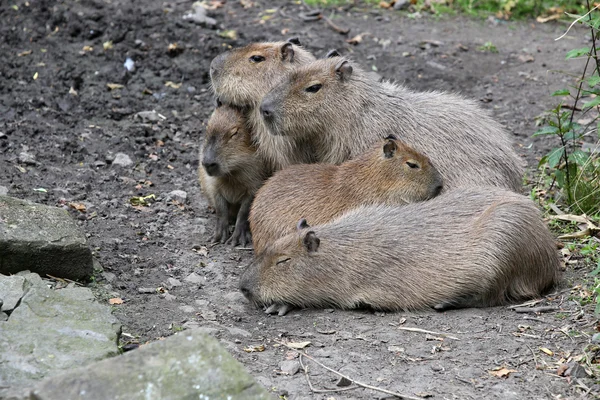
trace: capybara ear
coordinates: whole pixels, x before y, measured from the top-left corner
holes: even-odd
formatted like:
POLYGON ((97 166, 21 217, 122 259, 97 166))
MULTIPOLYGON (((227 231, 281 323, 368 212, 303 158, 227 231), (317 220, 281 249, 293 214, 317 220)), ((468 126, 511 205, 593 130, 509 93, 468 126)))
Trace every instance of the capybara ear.
POLYGON ((353 69, 349 62, 346 60, 342 60, 336 65, 335 69, 336 73, 340 79, 340 80, 344 81, 350 78, 351 74, 352 76, 353 69))
POLYGON ((339 56, 341 56, 337 49, 332 49, 326 54, 325 58, 341 57, 339 56))
POLYGON ((294 56, 294 52, 292 43, 288 42, 286 42, 281 48, 281 54, 282 60, 286 60, 291 63, 293 60, 294 56))
POLYGON ((306 248, 309 253, 312 253, 317 251, 320 245, 320 240, 316 235, 314 231, 308 231, 303 240, 304 247, 306 248))
POLYGON ((287 39, 287 42, 294 44, 298 46, 302 46, 302 45, 298 37, 291 37, 287 39))
POLYGON ((391 134, 389 135, 384 139, 396 140, 399 140, 398 137, 392 134, 391 134))
POLYGON ((383 147, 383 151, 385 158, 392 158, 394 155, 397 149, 397 145, 394 139, 387 138, 387 139, 383 147))
POLYGON ((305 218, 301 218, 297 224, 297 230, 299 231, 306 228, 310 227, 307 222, 305 218))

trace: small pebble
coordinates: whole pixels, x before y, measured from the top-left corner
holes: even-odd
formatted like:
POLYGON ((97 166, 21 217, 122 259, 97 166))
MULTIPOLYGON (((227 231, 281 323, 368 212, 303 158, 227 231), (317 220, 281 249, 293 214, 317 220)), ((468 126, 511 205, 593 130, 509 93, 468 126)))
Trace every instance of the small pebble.
POLYGON ((123 153, 117 153, 115 156, 114 160, 112 162, 113 165, 124 166, 122 167, 128 166, 133 164, 133 162, 129 156, 123 153))
POLYGON ((298 361, 294 360, 285 360, 287 361, 282 361, 280 364, 280 370, 284 373, 289 374, 287 375, 292 375, 296 374, 299 370, 300 369, 300 365, 298 361))

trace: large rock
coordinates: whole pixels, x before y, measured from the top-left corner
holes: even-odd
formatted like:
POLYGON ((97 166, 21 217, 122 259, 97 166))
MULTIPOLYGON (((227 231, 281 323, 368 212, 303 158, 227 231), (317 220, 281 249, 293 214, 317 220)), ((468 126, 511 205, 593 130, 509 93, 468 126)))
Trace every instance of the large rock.
POLYGON ((217 341, 195 330, 182 332, 165 340, 152 343, 118 357, 112 358, 47 379, 16 399, 58 400, 69 399, 102 400, 109 399, 115 400, 160 399, 164 400, 207 399, 251 400, 258 399, 272 399, 265 390, 254 381, 239 363, 235 360, 221 347, 217 341))
POLYGON ((48 274, 55 276, 77 280, 89 278, 93 274, 92 255, 85 238, 78 229, 74 221, 64 209, 42 205, 5 196, 0 196, 0 274, 13 274, 20 271, 29 270, 43 275, 48 274))
POLYGON ((117 342, 121 327, 107 305, 102 305, 96 302, 90 289, 79 287, 68 287, 58 290, 51 289, 37 274, 30 273, 8 277, 0 275, 0 297, 7 296, 12 307, 7 321, 0 322, 0 398, 4 398, 3 388, 14 389, 33 385, 34 381, 119 354, 117 342), (3 288, 10 288, 6 293, 3 288))

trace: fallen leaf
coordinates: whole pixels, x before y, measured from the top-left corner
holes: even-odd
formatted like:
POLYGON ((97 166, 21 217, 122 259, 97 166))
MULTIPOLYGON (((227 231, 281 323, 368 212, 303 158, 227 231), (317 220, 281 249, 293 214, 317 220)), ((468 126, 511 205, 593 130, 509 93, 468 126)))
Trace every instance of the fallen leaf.
POLYGON ((116 90, 120 89, 124 87, 122 84, 111 83, 107 83, 107 88, 108 86, 109 90, 116 90))
POLYGON ((38 72, 35 72, 34 76, 33 74, 33 80, 37 80, 38 76, 38 72))
POLYGON ((304 342, 295 342, 287 343, 287 346, 292 348, 295 349, 302 349, 306 347, 312 343, 310 341, 306 341, 304 342))
POLYGON ((491 373, 490 374, 499 378, 506 378, 512 373, 519 372, 516 370, 512 370, 505 367, 500 367, 502 368, 495 369, 487 372, 491 373))
POLYGON ((166 87, 170 87, 175 89, 179 89, 182 85, 182 83, 175 83, 171 81, 167 81, 165 84, 166 87))
POLYGON ((560 376, 565 376, 565 374, 569 367, 567 364, 561 364, 558 368, 556 372, 557 375, 560 376))
POLYGON ((137 206, 146 207, 150 204, 148 200, 152 200, 156 199, 154 194, 149 194, 151 195, 140 197, 133 197, 129 199, 130 204, 133 206, 137 206))
POLYGON ((557 20, 560 19, 561 15, 559 14, 555 14, 546 17, 538 16, 536 19, 537 22, 541 23, 545 23, 553 20, 557 20))
POLYGON ((123 304, 123 300, 120 298, 112 298, 110 299, 109 300, 109 304, 114 305, 123 304))
POLYGON ((535 59, 532 55, 528 54, 522 54, 518 56, 519 61, 522 63, 527 63, 535 61, 535 59))
POLYGON ((243 349, 244 351, 249 353, 256 352, 262 352, 265 350, 265 346, 261 344, 262 345, 253 346, 249 346, 243 349))
POLYGON ((87 210, 85 205, 81 203, 77 203, 72 202, 68 203, 69 206, 70 207, 78 211, 85 213, 87 210))
POLYGON ((93 47, 89 46, 87 46, 87 45, 83 47, 82 51, 85 52, 89 52, 93 51, 93 47))
POLYGON ((249 0, 240 0, 240 4, 241 4, 243 8, 249 8, 253 6, 254 6, 254 2, 249 0))
POLYGON ((346 42, 353 45, 356 45, 362 42, 364 34, 365 33, 360 33, 362 34, 359 34, 350 39, 347 39, 346 42))
POLYGON ((382 1, 379 3, 379 7, 386 9, 389 9, 391 6, 392 5, 388 2, 382 1))
POLYGON ((16 55, 19 57, 20 57, 28 55, 32 53, 32 50, 28 50, 21 52, 16 55))
POLYGON ((203 7, 208 10, 215 10, 215 9, 223 7, 224 3, 223 1, 217 0, 213 0, 209 2, 211 3, 209 4, 202 4, 203 7))
POLYGON ((106 50, 104 51, 109 50, 113 48, 113 43, 112 41, 108 41, 103 43, 103 49, 106 50))
POLYGON ((218 36, 229 39, 234 40, 238 39, 237 38, 237 32, 234 30, 225 30, 218 33, 218 36))
POLYGON ((47 193, 47 189, 43 188, 34 188, 33 191, 44 193, 47 193))
POLYGON ((550 356, 552 356, 555 354, 550 350, 546 348, 542 347, 538 349, 542 350, 541 351, 550 356))

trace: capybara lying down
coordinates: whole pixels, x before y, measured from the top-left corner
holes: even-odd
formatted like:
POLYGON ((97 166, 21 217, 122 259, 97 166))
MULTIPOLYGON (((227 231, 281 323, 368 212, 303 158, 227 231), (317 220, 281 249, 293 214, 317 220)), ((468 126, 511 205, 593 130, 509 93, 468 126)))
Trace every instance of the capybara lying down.
POLYGON ((240 289, 251 302, 258 306, 267 306, 269 312, 278 311, 282 316, 289 307, 333 307, 345 309, 364 307, 381 310, 412 310, 432 307, 438 309, 495 306, 538 297, 554 287, 559 280, 560 262, 554 239, 541 219, 534 203, 526 197, 496 187, 470 187, 450 191, 428 201, 401 206, 361 206, 326 224, 310 227, 303 219, 299 222, 297 231, 273 242, 241 275, 240 289))

